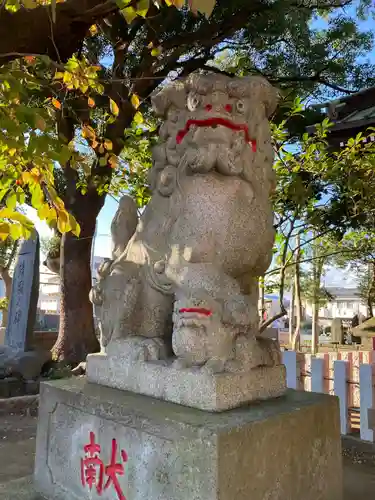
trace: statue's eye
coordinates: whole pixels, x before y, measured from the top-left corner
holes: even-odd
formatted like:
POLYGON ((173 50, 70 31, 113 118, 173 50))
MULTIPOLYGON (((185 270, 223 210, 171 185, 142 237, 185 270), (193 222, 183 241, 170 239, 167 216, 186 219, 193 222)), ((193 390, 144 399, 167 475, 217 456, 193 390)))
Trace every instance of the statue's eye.
POLYGON ((239 113, 243 113, 245 108, 244 102, 240 100, 239 99, 236 103, 236 109, 239 113))
POLYGON ((196 110, 200 103, 200 99, 198 95, 194 94, 190 95, 189 94, 187 101, 187 105, 189 110, 192 111, 196 110))

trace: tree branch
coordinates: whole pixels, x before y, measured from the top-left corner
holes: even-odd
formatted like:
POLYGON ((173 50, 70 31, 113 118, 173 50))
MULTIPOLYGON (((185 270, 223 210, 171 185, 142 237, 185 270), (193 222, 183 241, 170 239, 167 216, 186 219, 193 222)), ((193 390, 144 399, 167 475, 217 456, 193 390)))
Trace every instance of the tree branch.
POLYGON ((53 25, 51 37, 50 12, 50 6, 43 6, 30 10, 22 8, 14 13, 8 12, 4 6, 0 6, 0 65, 17 58, 17 53, 29 53, 47 55, 53 60, 57 60, 57 51, 63 61, 67 60, 73 53, 77 51, 89 28, 97 19, 104 17, 119 9, 113 0, 69 0, 56 4, 56 21, 53 25))
POLYGON ((285 82, 298 82, 309 81, 319 83, 339 92, 345 93, 349 95, 357 92, 357 90, 352 90, 346 89, 336 84, 329 82, 323 78, 318 75, 306 76, 301 75, 289 76, 282 77, 276 78, 272 77, 272 75, 263 74, 270 82, 275 84, 285 82))

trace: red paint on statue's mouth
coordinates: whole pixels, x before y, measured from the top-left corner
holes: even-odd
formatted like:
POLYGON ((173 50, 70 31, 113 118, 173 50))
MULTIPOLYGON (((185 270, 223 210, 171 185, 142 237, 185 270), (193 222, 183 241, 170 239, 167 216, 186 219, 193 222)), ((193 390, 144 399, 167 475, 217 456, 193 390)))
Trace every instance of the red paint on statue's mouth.
POLYGON ((256 152, 256 140, 250 138, 249 133, 248 126, 245 124, 237 124, 227 119, 219 117, 213 117, 206 119, 201 120, 193 119, 189 119, 186 123, 185 127, 177 133, 176 137, 176 141, 179 145, 185 136, 189 131, 192 126, 203 127, 215 127, 219 125, 223 126, 232 130, 244 132, 246 142, 251 145, 253 152, 256 152))
POLYGON ((179 312, 182 313, 196 313, 201 314, 207 316, 211 316, 212 314, 213 313, 209 310, 205 308, 196 307, 193 307, 189 308, 183 308, 179 309, 179 312))

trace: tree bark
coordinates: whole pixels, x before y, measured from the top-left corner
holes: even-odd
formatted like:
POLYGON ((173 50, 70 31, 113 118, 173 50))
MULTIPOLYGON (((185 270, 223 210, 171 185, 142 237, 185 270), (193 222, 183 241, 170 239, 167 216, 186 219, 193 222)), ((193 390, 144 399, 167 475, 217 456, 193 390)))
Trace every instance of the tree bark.
POLYGON ((264 285, 265 283, 264 276, 260 277, 259 278, 259 283, 258 281, 259 289, 258 310, 260 318, 260 324, 263 320, 263 316, 265 309, 265 294, 264 285))
POLYGON ((292 292, 290 305, 289 312, 289 344, 292 345, 293 339, 294 320, 295 316, 295 283, 293 283, 292 288, 292 292))
POLYGON ((300 235, 298 234, 296 238, 297 249, 295 268, 295 274, 294 291, 295 295, 296 317, 296 323, 292 343, 292 348, 294 351, 300 349, 300 337, 301 333, 302 313, 302 299, 301 295, 300 272, 300 258, 301 254, 300 243, 300 235))
MULTIPOLYGON (((4 281, 5 289, 5 296, 9 302, 11 298, 12 286, 12 278, 9 273, 9 269, 5 268, 1 268, 0 271, 0 276, 3 281, 4 281)), ((2 311, 2 317, 1 324, 2 328, 7 326, 8 318, 8 308, 2 311)))
MULTIPOLYGON (((318 271, 317 252, 316 244, 313 243, 313 263, 312 261, 313 269, 313 287, 312 310, 312 329, 311 350, 311 354, 315 355, 317 351, 318 338, 319 322, 318 324, 319 302, 320 278, 318 271)), ((315 238, 315 231, 313 235, 315 238)))
POLYGON ((15 13, 8 12, 4 6, 0 7, 0 65, 16 58, 23 54, 33 54, 48 55, 54 61, 65 61, 79 49, 90 26, 98 19, 102 18, 118 9, 115 2, 103 0, 68 0, 62 3, 57 3, 55 8, 56 18, 54 23, 52 19, 52 11, 50 6, 43 6, 30 10, 22 8, 15 13))
MULTIPOLYGON (((109 183, 113 172, 110 166, 100 166, 99 157, 91 170, 91 178, 88 182, 88 192, 84 196, 77 188, 77 171, 72 168, 69 162, 64 166, 64 173, 66 181, 66 190, 64 198, 65 207, 75 218, 81 228, 81 233, 79 239, 71 233, 63 235, 61 243, 60 260, 60 277, 61 285, 60 318, 59 334, 56 342, 52 349, 53 360, 64 361, 70 364, 77 364, 83 361, 88 354, 99 350, 99 343, 95 334, 93 308, 89 298, 89 294, 92 285, 91 268, 91 253, 97 218, 105 200, 105 193, 99 195, 95 178, 105 177, 109 183)), ((134 113, 133 107, 129 104, 123 105, 115 123, 108 127, 105 136, 113 141, 113 154, 119 155, 123 147, 122 138, 124 129, 131 124, 134 113)), ((68 143, 74 136, 75 118, 62 111, 58 117, 58 130, 68 143)))
POLYGON ((77 194, 76 201, 69 209, 76 218, 82 229, 79 239, 71 233, 64 234, 61 241, 60 270, 61 290, 59 335, 55 344, 52 349, 52 355, 54 360, 64 361, 70 364, 77 364, 85 359, 88 354, 99 350, 99 344, 95 332, 92 304, 89 299, 89 294, 91 287, 91 273, 90 258, 97 217, 104 203, 104 197, 100 197, 95 192, 82 196, 77 194))

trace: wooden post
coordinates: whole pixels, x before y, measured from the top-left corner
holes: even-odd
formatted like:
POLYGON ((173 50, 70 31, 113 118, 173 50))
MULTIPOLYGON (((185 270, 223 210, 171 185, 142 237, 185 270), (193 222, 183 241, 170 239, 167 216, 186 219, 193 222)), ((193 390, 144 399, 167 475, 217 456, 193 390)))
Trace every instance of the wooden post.
POLYGON ((286 377, 287 387, 293 389, 299 389, 299 380, 300 376, 299 369, 299 365, 297 362, 297 353, 294 351, 283 351, 282 356, 283 354, 283 363, 286 367, 286 377))
POLYGON ((348 404, 348 370, 349 366, 347 361, 334 361, 334 394, 339 397, 340 409, 340 422, 341 434, 346 435, 349 431, 348 404))
POLYGON ((312 392, 324 393, 325 392, 324 388, 325 362, 324 358, 312 358, 311 363, 311 388, 312 392))
POLYGON ((362 364, 359 371, 360 393, 360 436, 362 440, 374 442, 374 431, 369 424, 369 409, 372 409, 374 405, 374 387, 373 383, 374 365, 368 364, 362 364))

